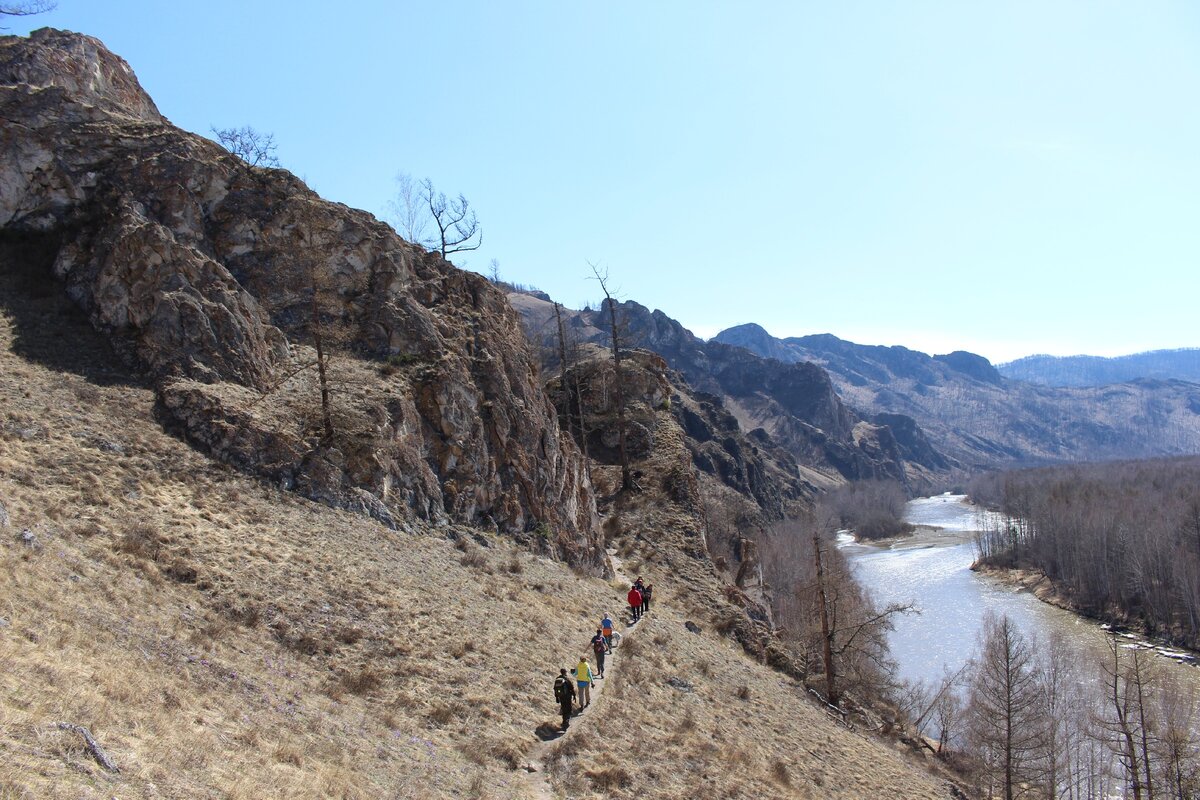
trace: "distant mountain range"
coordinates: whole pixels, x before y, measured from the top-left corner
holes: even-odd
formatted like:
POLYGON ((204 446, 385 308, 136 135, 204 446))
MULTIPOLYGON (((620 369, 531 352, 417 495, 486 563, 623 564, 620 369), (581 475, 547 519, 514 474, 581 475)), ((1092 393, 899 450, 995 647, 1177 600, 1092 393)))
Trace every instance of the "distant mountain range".
MULTIPOLYGON (((894 477, 912 487, 958 471, 1058 461, 1079 461, 1200 453, 1200 385, 1178 380, 1141 379, 1102 387, 1054 387, 1008 378, 984 357, 963 351, 933 356, 906 348, 859 345, 828 334, 780 339, 753 323, 729 329, 704 342, 664 313, 627 300, 616 306, 625 344, 657 352, 695 388, 718 397, 746 431, 759 429, 793 456, 811 481, 832 473, 848 479, 894 477)), ((524 319, 527 334, 554 361, 557 331, 550 298, 540 293, 513 291, 508 298, 524 319)), ((568 339, 598 347, 608 342, 608 312, 563 310, 568 339)))
POLYGON ((827 334, 779 339, 753 323, 721 331, 714 341, 743 347, 763 357, 787 363, 810 362, 825 368, 843 401, 858 413, 877 420, 884 414, 902 414, 914 419, 935 447, 963 467, 973 468, 1045 461, 1071 461, 1200 453, 1200 385, 1173 379, 1141 379, 1105 386, 1053 387, 1007 378, 983 357, 962 351, 932 356, 902 347, 862 346, 827 334))
POLYGON ((1111 358, 1083 355, 1060 357, 1045 355, 1034 355, 996 366, 997 370, 1005 377, 1049 386, 1070 387, 1100 386, 1145 378, 1167 380, 1174 379, 1200 383, 1200 348, 1158 350, 1111 358))

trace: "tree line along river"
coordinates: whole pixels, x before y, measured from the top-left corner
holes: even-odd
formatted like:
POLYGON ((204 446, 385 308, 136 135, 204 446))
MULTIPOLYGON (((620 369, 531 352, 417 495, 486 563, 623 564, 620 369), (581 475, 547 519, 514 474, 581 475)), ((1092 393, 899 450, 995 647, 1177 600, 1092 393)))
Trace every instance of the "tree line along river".
MULTIPOLYGON (((914 602, 921 613, 899 616, 888 640, 901 679, 937 683, 947 671, 955 672, 974 655, 986 612, 1006 615, 1027 635, 1043 646, 1056 634, 1062 637, 1079 663, 1101 663, 1107 652, 1107 633, 1097 622, 1043 602, 1030 593, 969 569, 977 555, 973 536, 988 523, 987 513, 966 501, 966 496, 948 494, 909 501, 905 520, 919 527, 913 536, 874 544, 855 542, 849 533, 839 533, 838 544, 857 578, 880 606, 895 602, 914 602)), ((1200 669, 1159 657, 1163 667, 1200 691, 1200 669)))

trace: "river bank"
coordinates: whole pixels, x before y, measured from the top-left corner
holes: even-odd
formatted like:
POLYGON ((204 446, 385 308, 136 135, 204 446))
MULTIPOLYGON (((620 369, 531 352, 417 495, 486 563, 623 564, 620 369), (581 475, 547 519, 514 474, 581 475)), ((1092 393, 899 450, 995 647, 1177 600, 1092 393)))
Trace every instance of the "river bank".
POLYGON ((1129 646, 1152 650, 1158 655, 1181 664, 1200 667, 1200 651, 1185 647, 1148 631, 1137 621, 1115 615, 1098 615, 1083 608, 1066 592, 1040 570, 992 565, 977 561, 970 566, 971 571, 1001 585, 1028 593, 1042 602, 1071 613, 1084 620, 1097 623, 1100 629, 1113 636, 1122 637, 1129 640, 1129 646))
MULTIPOLYGON (((974 656, 988 614, 1007 615, 1031 638, 1043 643, 1057 637, 1069 643, 1074 662, 1100 664, 1106 661, 1110 634, 1098 621, 1080 613, 1067 595, 1056 591, 1041 572, 1013 573, 995 568, 971 571, 979 556, 975 541, 976 532, 998 524, 993 512, 968 503, 963 495, 941 495, 910 501, 905 519, 917 527, 912 535, 877 542, 855 541, 849 531, 838 533, 837 544, 858 579, 880 606, 895 603, 915 605, 921 613, 901 615, 887 637, 900 679, 931 684, 958 670, 974 656)), ((1146 647, 1176 655, 1180 651, 1119 629, 1130 647, 1146 647)), ((1187 668, 1180 677, 1200 692, 1200 670, 1187 668)))

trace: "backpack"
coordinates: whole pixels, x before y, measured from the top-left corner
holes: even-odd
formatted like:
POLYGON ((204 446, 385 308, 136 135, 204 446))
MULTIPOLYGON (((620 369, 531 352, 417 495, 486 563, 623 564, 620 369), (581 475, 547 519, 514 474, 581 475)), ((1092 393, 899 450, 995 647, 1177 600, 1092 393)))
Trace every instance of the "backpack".
POLYGON ((560 703, 560 704, 564 702, 564 695, 566 692, 567 679, 560 675, 555 679, 554 688, 554 694, 556 702, 560 703))
POLYGON ((606 650, 607 644, 603 636, 599 635, 593 638, 592 643, 593 649, 596 654, 601 654, 606 650))

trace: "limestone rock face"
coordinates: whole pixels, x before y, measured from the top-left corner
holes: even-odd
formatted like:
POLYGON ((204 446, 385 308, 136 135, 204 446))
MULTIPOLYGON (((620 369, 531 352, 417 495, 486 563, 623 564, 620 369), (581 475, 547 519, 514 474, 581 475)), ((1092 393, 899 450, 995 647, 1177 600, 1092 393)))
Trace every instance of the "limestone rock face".
POLYGON ((5 84, 24 85, 36 90, 60 89, 76 103, 97 108, 111 114, 132 117, 149 122, 165 122, 154 103, 141 87, 133 71, 123 59, 109 51, 97 38, 43 27, 29 35, 30 47, 4 47, 0 54, 0 68, 5 76, 5 84))
POLYGON ((163 119, 126 64, 92 37, 43 29, 26 38, 0 38, 0 238, 31 245, 17 251, 54 254, 45 272, 152 377, 161 398, 164 421, 222 460, 278 481, 320 501, 361 511, 394 526, 412 518, 482 524, 552 545, 560 555, 582 563, 600 564, 603 554, 595 526, 595 503, 578 450, 558 429, 556 413, 542 389, 516 314, 491 283, 407 242, 369 214, 322 200, 287 171, 252 168, 211 141, 176 128, 163 119), (333 436, 324 434, 314 346, 318 336, 333 354, 327 366, 333 436))

